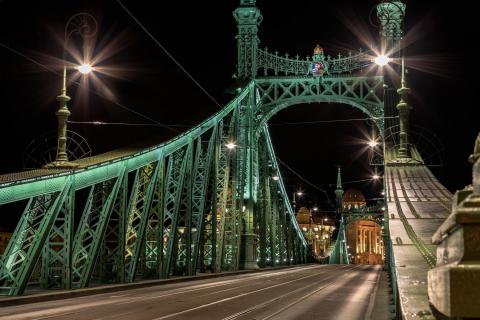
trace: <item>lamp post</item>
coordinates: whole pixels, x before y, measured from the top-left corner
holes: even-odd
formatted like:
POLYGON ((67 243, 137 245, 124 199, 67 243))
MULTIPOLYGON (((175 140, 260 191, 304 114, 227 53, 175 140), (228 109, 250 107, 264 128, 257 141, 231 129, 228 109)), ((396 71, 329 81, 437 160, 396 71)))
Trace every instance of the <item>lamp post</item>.
MULTIPOLYGON (((67 94, 67 64, 66 57, 68 45, 71 36, 78 34, 84 39, 94 36, 97 31, 97 23, 94 17, 87 13, 77 13, 68 20, 65 26, 65 34, 63 48, 63 68, 62 85, 60 93, 56 100, 59 102, 59 108, 56 113, 58 124, 58 141, 56 159, 55 161, 47 165, 48 168, 76 168, 78 165, 68 161, 67 146, 67 125, 68 119, 71 113, 68 109, 67 103, 72 99, 67 94)), ((83 63, 77 70, 83 74, 87 74, 94 69, 87 63, 83 63)))

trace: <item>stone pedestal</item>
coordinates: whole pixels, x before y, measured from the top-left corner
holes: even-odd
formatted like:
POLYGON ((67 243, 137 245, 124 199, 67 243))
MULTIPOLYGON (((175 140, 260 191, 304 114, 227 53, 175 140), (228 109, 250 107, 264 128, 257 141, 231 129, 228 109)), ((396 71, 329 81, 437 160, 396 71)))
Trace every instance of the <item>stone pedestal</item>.
POLYGON ((431 240, 437 245, 437 266, 428 272, 428 291, 430 302, 437 310, 447 317, 458 318, 480 318, 480 312, 480 181, 480 161, 476 161, 473 172, 473 186, 457 192, 454 199, 452 213, 436 232, 431 240))

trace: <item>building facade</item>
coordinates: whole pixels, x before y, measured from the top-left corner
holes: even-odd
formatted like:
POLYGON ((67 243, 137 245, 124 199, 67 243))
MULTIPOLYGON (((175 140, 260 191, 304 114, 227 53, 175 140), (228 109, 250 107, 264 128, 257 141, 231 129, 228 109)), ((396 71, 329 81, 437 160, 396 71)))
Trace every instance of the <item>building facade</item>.
POLYGON ((335 229, 334 223, 334 219, 330 218, 325 214, 320 213, 312 213, 307 207, 301 207, 298 211, 296 216, 297 222, 305 238, 311 247, 316 257, 324 257, 331 244, 331 240, 332 234, 335 229))
MULTIPOLYGON (((384 264, 384 249, 382 235, 382 230, 379 224, 370 220, 359 220, 349 223, 346 228, 347 248, 351 263, 356 264, 379 265, 384 264)), ((353 189, 348 189, 343 196, 343 213, 345 216, 349 215, 353 215, 368 211, 366 200, 364 196, 359 190, 353 189)))
POLYGON ((355 221, 349 224, 346 229, 347 247, 351 263, 356 264, 379 265, 384 264, 384 249, 381 228, 378 224, 372 221, 364 220, 358 220, 360 221, 355 221))

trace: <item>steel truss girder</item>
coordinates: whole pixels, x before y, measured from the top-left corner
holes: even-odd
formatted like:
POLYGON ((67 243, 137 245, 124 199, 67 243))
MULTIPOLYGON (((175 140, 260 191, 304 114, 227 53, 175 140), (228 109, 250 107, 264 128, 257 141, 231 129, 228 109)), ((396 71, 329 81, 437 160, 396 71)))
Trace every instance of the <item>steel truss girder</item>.
POLYGON ((82 288, 88 286, 92 274, 97 261, 101 261, 98 253, 105 241, 105 232, 110 219, 112 210, 124 177, 123 171, 118 178, 112 179, 92 186, 81 219, 80 224, 75 237, 73 248, 72 275, 72 288, 82 288))
MULTIPOLYGON (((0 279, 6 294, 19 294, 23 292, 38 261, 42 271, 40 280, 44 287, 78 288, 88 286, 95 274, 106 282, 132 282, 140 269, 144 277, 167 277, 173 274, 195 274, 197 270, 238 270, 241 258, 241 248, 244 233, 274 234, 269 241, 269 256, 273 264, 305 262, 307 250, 306 243, 297 224, 282 182, 270 183, 268 187, 262 186, 262 179, 271 178, 274 170, 279 171, 267 129, 260 140, 255 135, 255 111, 260 98, 252 81, 230 104, 213 117, 173 141, 124 158, 65 173, 52 175, 21 182, 0 185, 0 204, 30 199, 0 267, 0 279), (83 212, 74 237, 73 233, 73 216, 77 191, 90 187, 90 194, 83 205, 83 212), (259 213, 258 208, 265 197, 271 198, 270 208, 259 213), (232 140, 239 146, 234 152, 225 145, 232 140), (259 224, 260 219, 269 219, 268 229, 259 224)), ((259 259, 266 259, 264 240, 260 237, 259 259)))
POLYGON ((215 163, 216 175, 215 202, 216 228, 216 243, 215 247, 216 251, 215 264, 215 271, 236 269, 237 261, 233 260, 235 252, 230 234, 225 234, 231 232, 232 224, 235 218, 235 211, 234 183, 233 178, 235 175, 235 166, 233 165, 236 161, 236 153, 231 151, 226 146, 228 142, 235 141, 237 131, 238 119, 238 104, 229 118, 223 119, 220 129, 215 163))
POLYGON ((197 141, 196 153, 193 172, 192 199, 192 218, 191 229, 188 231, 191 232, 191 238, 193 241, 193 252, 189 260, 188 274, 193 275, 196 273, 198 260, 204 260, 199 255, 199 253, 204 244, 203 241, 204 227, 207 222, 209 198, 208 191, 208 185, 211 181, 212 164, 214 155, 216 137, 218 130, 216 125, 212 131, 211 136, 209 140, 203 140, 201 136, 197 141))
POLYGON ((128 207, 127 212, 127 218, 124 260, 125 258, 125 282, 133 282, 136 275, 137 267, 143 245, 146 227, 148 220, 148 213, 150 209, 153 192, 158 174, 159 166, 157 161, 136 170, 135 179, 133 185, 128 207))
POLYGON ((346 225, 344 219, 342 215, 340 222, 340 224, 337 238, 334 246, 329 258, 329 264, 349 264, 349 259, 347 247, 346 232, 346 225))
POLYGON ((30 199, 5 252, 0 262, 0 278, 2 291, 10 295, 18 295, 23 293, 27 285, 28 281, 43 248, 50 231, 70 191, 71 185, 70 179, 61 192, 56 192, 47 194, 30 199))
POLYGON ((261 196, 258 213, 265 215, 258 218, 258 220, 262 229, 262 223, 265 229, 260 231, 260 258, 261 264, 268 264, 272 265, 286 263, 299 263, 306 262, 309 254, 309 248, 298 225, 281 177, 279 173, 278 166, 268 130, 264 124, 259 139, 259 161, 261 185, 259 192, 261 196), (271 179, 274 175, 279 177, 278 182, 271 179))
POLYGON ((165 177, 163 215, 163 240, 166 245, 163 252, 165 259, 162 271, 162 277, 169 277, 174 260, 174 255, 176 255, 177 249, 175 245, 177 243, 179 230, 177 230, 181 205, 182 205, 182 192, 184 192, 184 181, 187 174, 187 164, 191 161, 193 144, 191 143, 168 156, 168 162, 165 177))
POLYGON ((102 242, 99 260, 101 277, 104 282, 124 282, 125 278, 125 261, 124 257, 125 247, 126 225, 127 202, 128 182, 128 174, 124 169, 117 179, 120 184, 117 192, 117 196, 112 206, 110 217, 106 224, 106 230, 102 242))
POLYGON ((67 289, 71 288, 71 277, 70 270, 72 261, 71 257, 73 230, 73 223, 75 194, 73 188, 70 188, 64 202, 62 203, 57 217, 52 225, 48 236, 43 248, 42 257, 40 263, 41 268, 40 283, 41 287, 47 289, 58 288, 63 289, 67 289))

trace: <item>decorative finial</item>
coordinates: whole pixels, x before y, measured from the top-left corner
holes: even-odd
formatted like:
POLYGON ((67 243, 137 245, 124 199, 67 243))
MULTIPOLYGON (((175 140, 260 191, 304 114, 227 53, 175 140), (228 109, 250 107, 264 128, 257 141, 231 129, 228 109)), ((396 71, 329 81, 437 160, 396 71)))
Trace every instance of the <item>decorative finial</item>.
POLYGON ((341 168, 342 167, 338 166, 337 179, 337 189, 344 189, 342 188, 341 173, 341 168))
POLYGON ((322 55, 324 54, 324 50, 323 49, 320 45, 317 44, 315 48, 314 49, 314 55, 322 55))
POLYGON ((254 5, 256 4, 256 0, 242 0, 240 1, 241 5, 254 5))

